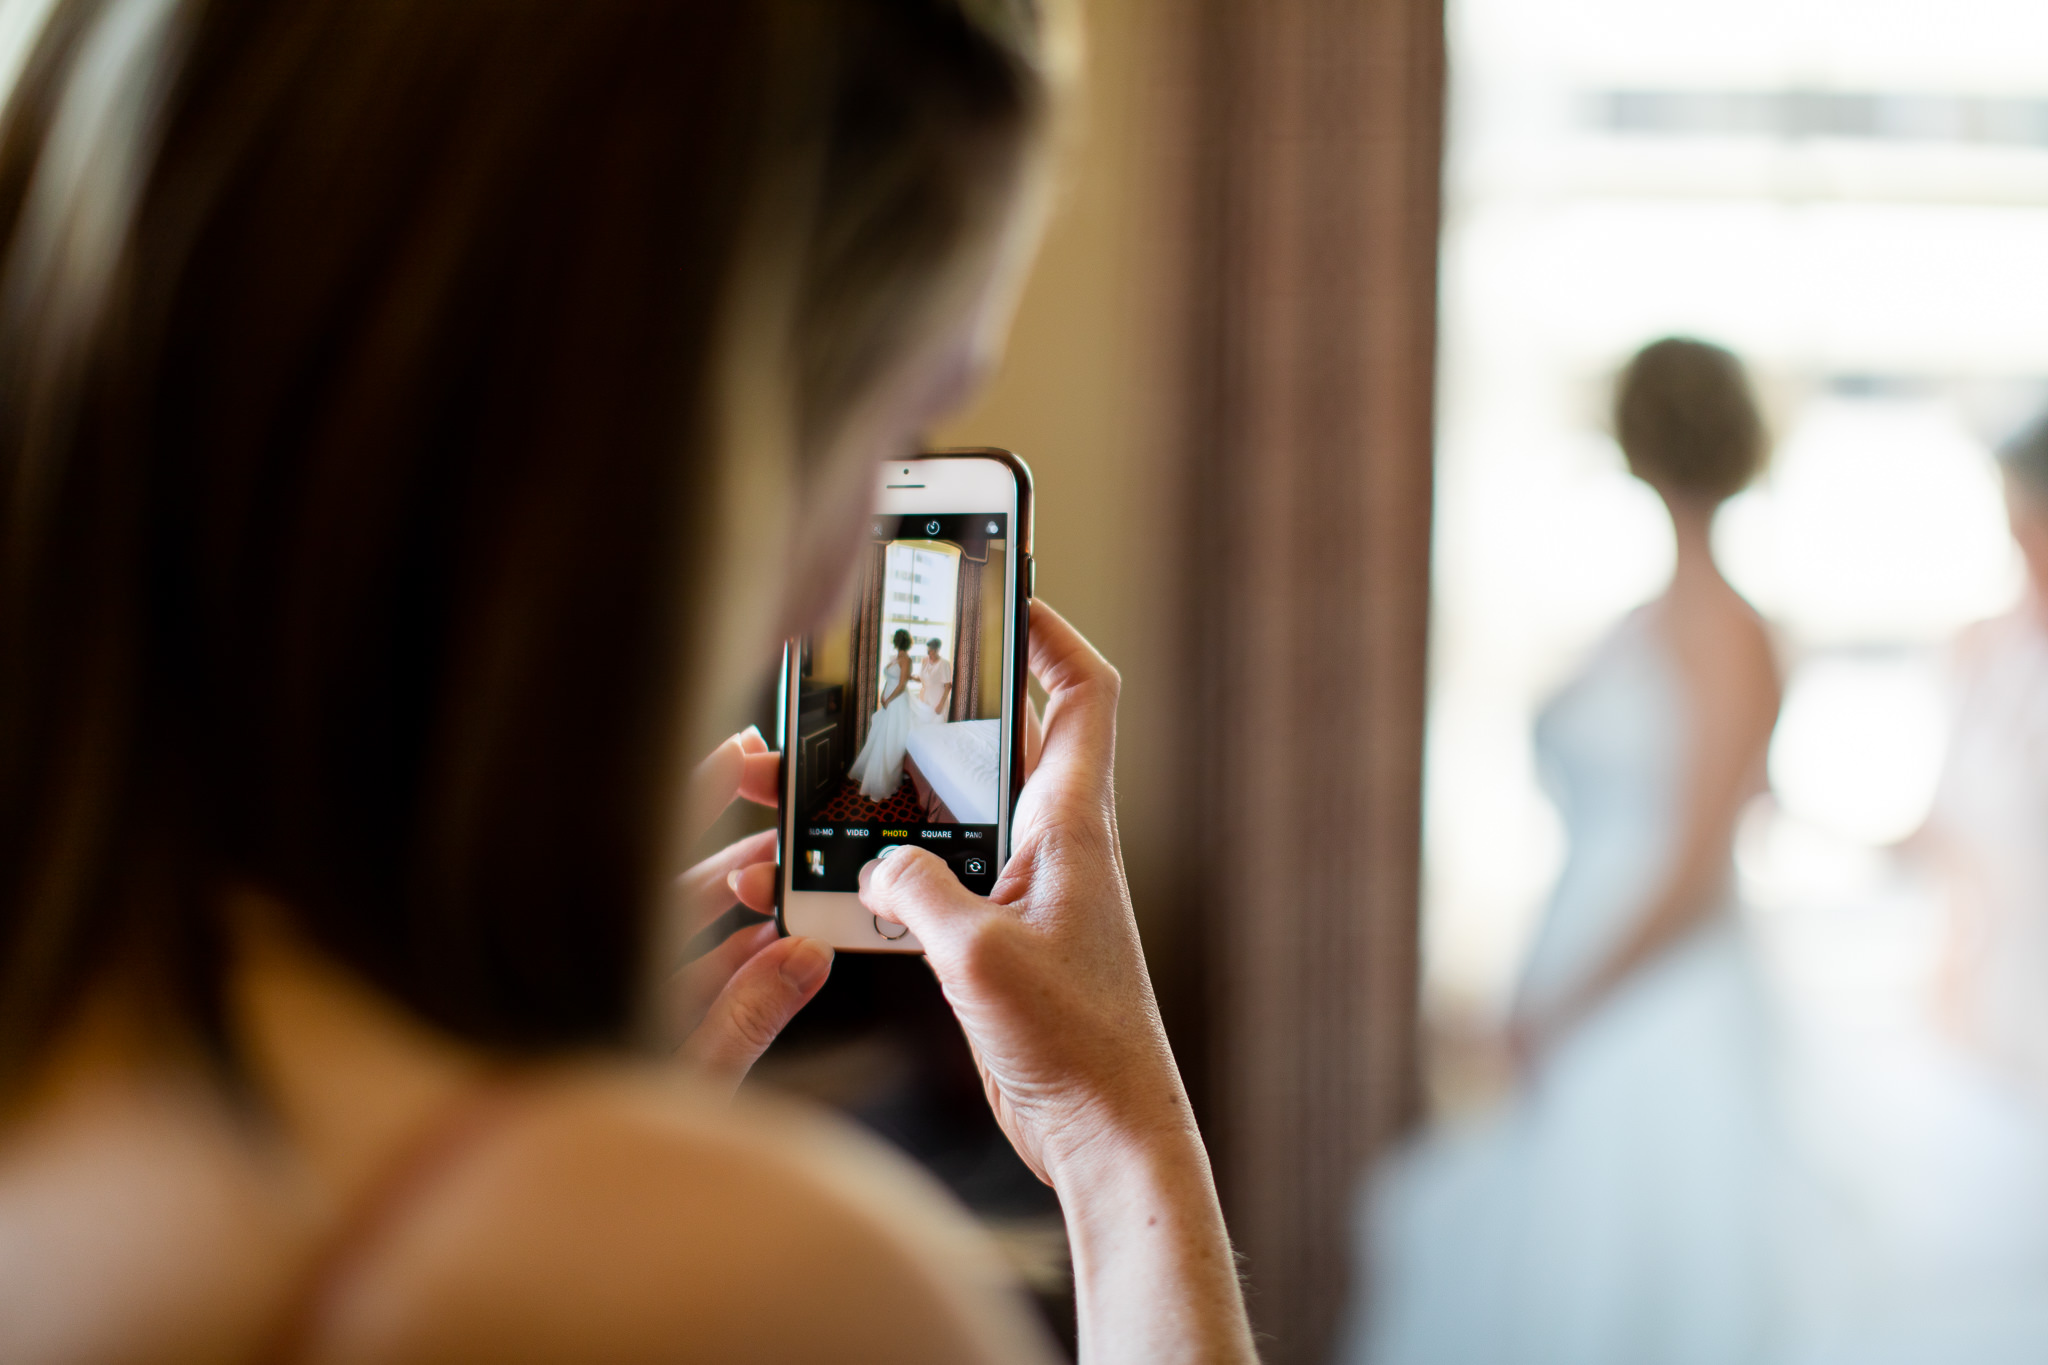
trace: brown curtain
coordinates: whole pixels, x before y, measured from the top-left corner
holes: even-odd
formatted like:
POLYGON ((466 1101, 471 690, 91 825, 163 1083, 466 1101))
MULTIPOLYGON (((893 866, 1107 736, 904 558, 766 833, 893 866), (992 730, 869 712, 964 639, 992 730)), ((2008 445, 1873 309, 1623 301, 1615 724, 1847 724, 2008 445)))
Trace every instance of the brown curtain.
POLYGON ((1417 922, 1431 482, 1431 428, 1442 75, 1442 0, 1198 0, 1183 11, 1187 48, 1182 259, 1178 404, 1185 533, 1185 902, 1202 920, 1204 1123, 1268 1365, 1328 1362, 1353 1282, 1353 1198, 1368 1168, 1415 1114, 1417 922))
POLYGON ((888 541, 873 541, 857 567, 854 625, 850 633, 847 705, 852 727, 846 756, 849 764, 864 743, 879 700, 879 663, 888 541))
POLYGON ((955 721, 981 718, 980 700, 982 629, 981 591, 985 561, 972 560, 963 552, 958 562, 956 591, 953 690, 949 703, 949 719, 955 721))

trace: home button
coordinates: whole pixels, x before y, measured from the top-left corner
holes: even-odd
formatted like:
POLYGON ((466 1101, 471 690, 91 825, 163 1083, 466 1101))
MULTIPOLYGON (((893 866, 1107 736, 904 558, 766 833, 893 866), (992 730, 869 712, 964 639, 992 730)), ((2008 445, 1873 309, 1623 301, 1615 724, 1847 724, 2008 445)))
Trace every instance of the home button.
POLYGON ((908 933, 908 927, 904 925, 881 921, 878 916, 870 916, 877 933, 885 939, 893 941, 905 937, 908 933))

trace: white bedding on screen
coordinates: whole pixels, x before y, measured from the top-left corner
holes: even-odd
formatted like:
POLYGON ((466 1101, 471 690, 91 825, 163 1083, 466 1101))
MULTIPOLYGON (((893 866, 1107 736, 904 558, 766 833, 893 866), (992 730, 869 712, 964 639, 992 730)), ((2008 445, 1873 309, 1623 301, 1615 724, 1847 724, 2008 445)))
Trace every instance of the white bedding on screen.
POLYGON ((906 749, 934 793, 961 824, 998 824, 1000 720, 988 719, 910 727, 906 749))

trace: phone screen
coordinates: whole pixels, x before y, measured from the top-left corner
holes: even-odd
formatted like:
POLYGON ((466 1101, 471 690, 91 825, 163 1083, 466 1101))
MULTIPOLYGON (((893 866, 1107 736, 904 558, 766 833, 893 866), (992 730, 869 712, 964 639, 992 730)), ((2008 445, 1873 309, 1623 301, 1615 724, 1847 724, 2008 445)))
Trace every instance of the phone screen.
POLYGON ((999 869, 1007 803, 1005 685, 1009 672, 1006 630, 1013 598, 1012 516, 1006 512, 917 511, 874 514, 844 613, 831 629, 803 640, 792 683, 794 766, 787 883, 794 892, 854 892, 860 868, 892 844, 923 847, 945 859, 966 887, 987 895, 999 869))

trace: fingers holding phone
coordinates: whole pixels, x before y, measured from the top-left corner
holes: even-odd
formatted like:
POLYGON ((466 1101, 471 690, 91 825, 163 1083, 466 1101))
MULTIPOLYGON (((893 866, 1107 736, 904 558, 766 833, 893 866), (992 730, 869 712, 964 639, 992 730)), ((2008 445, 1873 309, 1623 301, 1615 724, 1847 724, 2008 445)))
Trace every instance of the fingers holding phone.
POLYGON ((725 741, 695 767, 684 800, 686 846, 703 835, 734 800, 743 798, 761 806, 776 806, 781 753, 770 749, 757 728, 751 725, 725 741))
POLYGON ((737 932, 702 962, 709 977, 725 976, 721 987, 708 1001, 700 1019, 676 1051, 679 1058, 691 1064, 730 1095, 790 1021, 813 998, 829 976, 835 952, 829 945, 813 938, 779 938, 772 923, 737 932))
MULTIPOLYGON (((703 942, 708 930, 737 904, 764 915, 772 912, 775 887, 775 831, 766 831, 740 840, 703 860, 676 880, 669 897, 667 930, 678 965, 661 988, 659 1006, 663 1027, 681 1057, 729 1094, 794 1015, 816 995, 830 971, 832 948, 809 938, 783 939, 770 921, 739 928, 715 943, 703 942)), ((694 797, 717 811, 738 796, 772 801, 779 758, 751 728, 723 744, 697 769, 694 797)))

